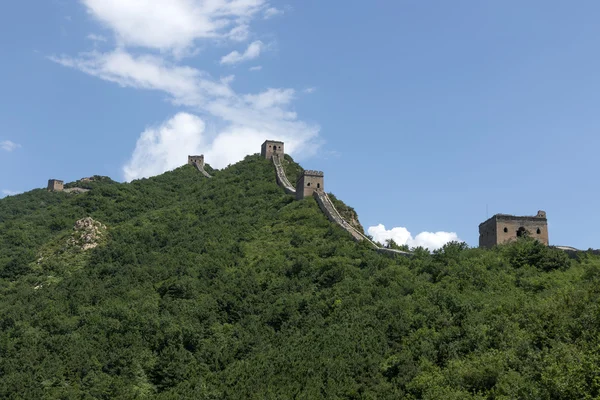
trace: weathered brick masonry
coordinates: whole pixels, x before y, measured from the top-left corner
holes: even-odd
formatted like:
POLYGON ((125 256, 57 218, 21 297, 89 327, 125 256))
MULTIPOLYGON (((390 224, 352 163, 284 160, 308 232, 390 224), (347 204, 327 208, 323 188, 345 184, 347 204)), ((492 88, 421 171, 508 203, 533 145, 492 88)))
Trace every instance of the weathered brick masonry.
POLYGON ((548 245, 549 243, 546 213, 540 210, 535 216, 516 216, 504 214, 497 214, 479 225, 479 246, 488 248, 517 239, 522 236, 528 236, 548 245))

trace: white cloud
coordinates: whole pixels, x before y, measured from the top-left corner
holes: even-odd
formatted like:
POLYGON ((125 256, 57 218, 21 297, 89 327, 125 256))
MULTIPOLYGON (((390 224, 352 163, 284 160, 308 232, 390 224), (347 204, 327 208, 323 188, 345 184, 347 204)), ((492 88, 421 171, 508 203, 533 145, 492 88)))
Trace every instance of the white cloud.
POLYGON ((260 66, 254 66, 249 68, 249 71, 258 71, 262 70, 262 66, 258 65, 260 66))
POLYGON ((90 15, 114 31, 118 42, 125 46, 138 46, 180 53, 190 47, 198 39, 209 39, 232 38, 237 41, 241 37, 247 37, 247 24, 257 13, 267 5, 266 0, 102 0, 80 0, 87 8, 90 15))
MULTIPOLYGON (((120 49, 110 53, 88 53, 79 58, 53 57, 53 61, 125 87, 162 91, 170 96, 172 103, 192 107, 211 119, 212 136, 203 138, 204 125, 194 131, 196 136, 203 137, 202 141, 194 142, 196 147, 186 144, 186 148, 175 152, 168 141, 157 140, 153 146, 145 145, 151 136, 142 134, 134 155, 124 170, 124 174, 127 180, 161 173, 174 167, 175 157, 178 165, 184 164, 186 155, 198 151, 206 155, 207 162, 217 168, 239 161, 247 154, 257 152, 263 140, 270 137, 277 138, 286 142, 286 151, 291 154, 300 153, 305 156, 312 154, 318 149, 318 126, 305 123, 297 118, 297 114, 289 109, 295 93, 293 89, 271 88, 257 94, 238 94, 230 87, 234 76, 228 76, 216 81, 204 72, 193 68, 174 65, 154 56, 133 56, 120 49), (162 156, 162 161, 149 165, 143 163, 144 157, 154 158, 162 156), (199 148, 200 144, 212 146, 208 148, 199 148), (157 148, 165 148, 161 153, 157 148)), ((179 118, 169 125, 174 136, 183 129, 179 118)), ((190 136, 189 130, 183 130, 185 144, 190 136)), ((188 125, 193 125, 196 120, 192 119, 188 125)))
MULTIPOLYGON (((252 127, 232 125, 214 135, 207 133, 205 122, 198 116, 184 112, 180 112, 159 126, 146 129, 140 136, 131 158, 124 167, 124 176, 127 181, 156 175, 183 165, 190 154, 204 154, 206 162, 215 167, 220 168, 244 158, 246 155, 258 152, 266 137, 271 137, 263 131, 252 127)), ((280 134, 275 137, 286 140, 286 151, 293 152, 301 145, 296 138, 280 134)))
POLYGON ((95 34, 88 34, 86 38, 94 42, 107 42, 107 40, 104 36, 95 34))
MULTIPOLYGON (((199 69, 182 65, 179 55, 193 53, 195 41, 201 39, 240 41, 250 38, 250 22, 270 9, 267 0, 79 0, 93 17, 114 33, 117 45, 113 51, 81 53, 77 56, 51 56, 52 61, 124 87, 164 92, 173 104, 186 107, 189 112, 181 112, 159 125, 148 128, 140 135, 131 158, 122 169, 126 180, 155 175, 183 164, 190 153, 204 153, 208 163, 217 168, 221 168, 259 150, 260 145, 265 138, 277 138, 285 141, 287 153, 308 156, 317 151, 320 144, 318 137, 319 127, 300 120, 290 105, 296 92, 292 89, 270 88, 258 93, 237 93, 232 87, 234 75, 216 78, 199 69), (162 51, 143 55, 139 47, 162 51), (171 52, 176 58, 169 57, 171 52)), ((235 51, 221 58, 221 64, 233 64, 257 58, 267 46, 260 41, 253 41, 242 54, 235 51)), ((88 39, 98 42, 106 38, 89 34, 88 39)))
POLYGON ((204 141, 203 134, 205 130, 205 124, 199 117, 186 113, 180 113, 158 127, 149 128, 144 131, 137 141, 135 149, 130 160, 123 168, 126 181, 156 175, 181 165, 188 154, 194 154, 204 147, 204 141))
POLYGON ((14 151, 16 149, 21 147, 21 145, 13 142, 9 140, 5 140, 0 142, 0 148, 5 151, 10 152, 14 151))
POLYGON ((304 93, 309 94, 313 93, 317 90, 316 87, 308 87, 303 90, 304 93))
POLYGON ((258 57, 265 46, 262 41, 254 41, 248 46, 246 50, 243 54, 237 51, 233 51, 230 53, 222 57, 220 63, 223 64, 235 64, 254 59, 258 57))
POLYGON ((456 233, 452 232, 424 232, 420 233, 413 238, 410 232, 405 227, 395 227, 387 231, 383 224, 378 224, 380 225, 368 227, 368 234, 372 236, 374 240, 385 245, 386 240, 393 239, 398 245, 407 245, 411 248, 418 247, 423 247, 432 250, 438 249, 442 247, 447 243, 451 241, 461 241, 456 233))
POLYGON ((279 15, 281 15, 285 12, 283 11, 273 7, 268 7, 264 12, 264 19, 269 19, 279 15))

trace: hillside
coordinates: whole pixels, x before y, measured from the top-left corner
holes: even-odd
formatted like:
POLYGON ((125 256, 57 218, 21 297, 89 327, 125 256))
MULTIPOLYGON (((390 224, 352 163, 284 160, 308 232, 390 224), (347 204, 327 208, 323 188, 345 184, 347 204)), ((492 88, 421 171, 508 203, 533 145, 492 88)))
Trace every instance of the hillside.
MULTIPOLYGON (((255 155, 222 170, 207 169, 214 178, 206 179, 193 167, 187 165, 159 176, 123 184, 102 177, 69 185, 92 190, 84 194, 50 193, 41 189, 0 200, 0 398, 15 399, 293 399, 591 399, 600 397, 600 257, 588 253, 571 260, 563 252, 526 240, 488 250, 470 248, 455 242, 433 253, 417 248, 413 258, 391 257, 374 252, 366 243, 355 243, 347 232, 328 221, 313 198, 297 201, 277 186, 273 164, 255 155)), ((301 168, 287 156, 287 174, 294 180, 301 168)), ((359 227, 352 209, 335 198, 336 205, 359 227)))

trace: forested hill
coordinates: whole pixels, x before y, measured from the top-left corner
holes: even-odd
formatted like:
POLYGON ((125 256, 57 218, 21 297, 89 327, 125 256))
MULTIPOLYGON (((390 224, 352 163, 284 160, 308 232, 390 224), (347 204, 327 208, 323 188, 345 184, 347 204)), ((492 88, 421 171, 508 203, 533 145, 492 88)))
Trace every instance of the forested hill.
MULTIPOLYGON (((298 202, 276 185, 273 164, 255 155, 217 172, 207 167, 213 178, 208 180, 190 165, 159 176, 122 185, 104 177, 70 185, 92 189, 84 194, 51 193, 41 189, 0 200, 0 398, 17 399, 585 399, 600 397, 600 258, 587 253, 570 260, 563 252, 526 240, 491 250, 473 249, 455 242, 433 253, 418 248, 413 258, 392 258, 373 251, 366 243, 355 243, 347 232, 327 220, 312 197, 298 202)), ((286 172, 292 182, 301 168, 287 157, 286 172)))

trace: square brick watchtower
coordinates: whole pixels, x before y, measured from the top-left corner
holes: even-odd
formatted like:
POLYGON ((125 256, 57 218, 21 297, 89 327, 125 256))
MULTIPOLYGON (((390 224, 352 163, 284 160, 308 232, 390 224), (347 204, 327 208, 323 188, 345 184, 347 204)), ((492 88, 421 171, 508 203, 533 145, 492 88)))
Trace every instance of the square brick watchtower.
POLYGON ((479 225, 479 247, 490 248, 496 245, 509 242, 515 240, 519 237, 527 236, 535 239, 546 245, 549 244, 546 212, 541 210, 534 216, 516 216, 504 214, 497 214, 479 225))
POLYGON ((324 191, 324 174, 322 171, 306 170, 300 175, 297 181, 296 186, 296 199, 299 200, 303 199, 303 198, 312 196, 314 191, 324 191))
POLYGON ((284 155, 284 142, 270 140, 266 140, 261 147, 261 156, 266 158, 266 159, 270 160, 274 154, 279 155, 281 159, 284 155))
POLYGON ((48 182, 47 190, 50 191, 54 191, 59 192, 64 190, 64 182, 61 180, 53 179, 49 179, 48 182))
POLYGON ((204 155, 188 155, 188 164, 193 166, 195 162, 199 167, 204 167, 204 155))

